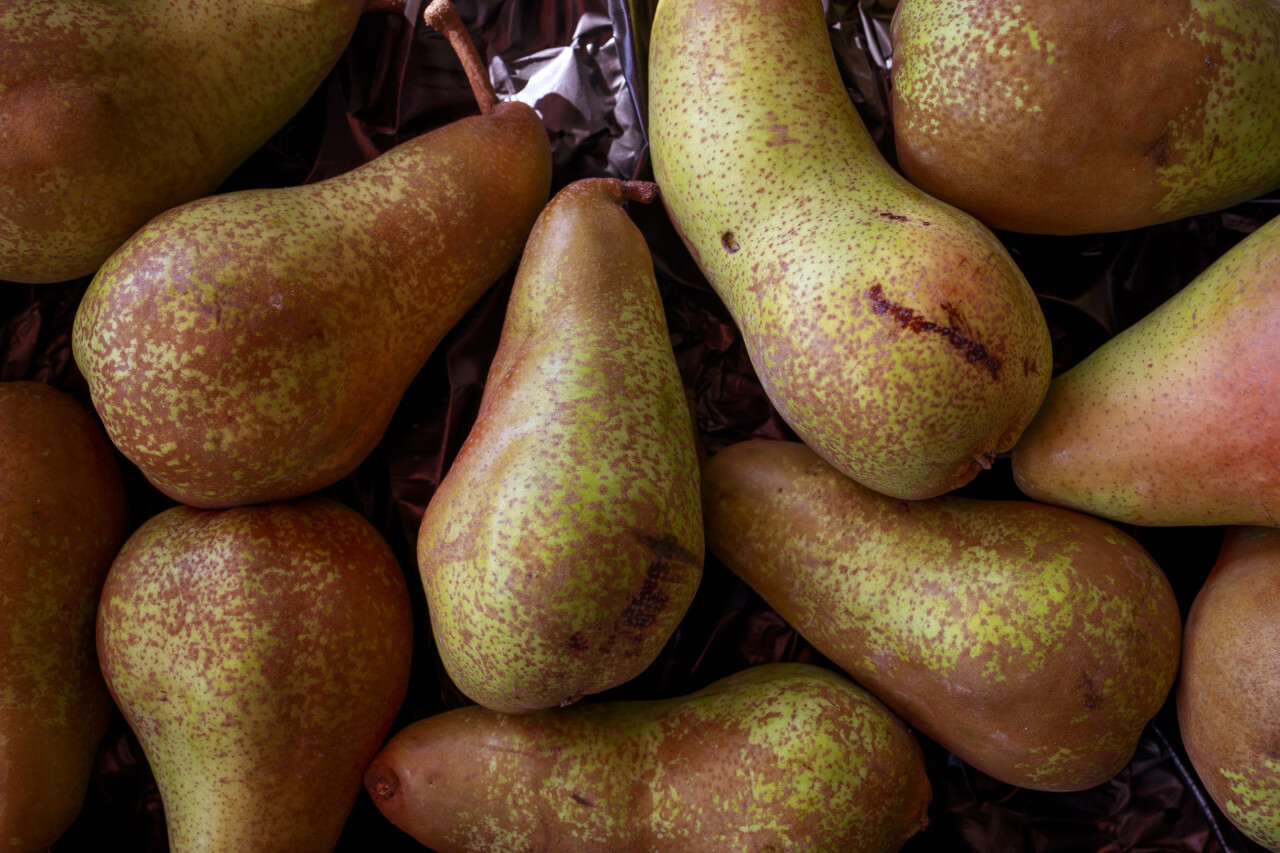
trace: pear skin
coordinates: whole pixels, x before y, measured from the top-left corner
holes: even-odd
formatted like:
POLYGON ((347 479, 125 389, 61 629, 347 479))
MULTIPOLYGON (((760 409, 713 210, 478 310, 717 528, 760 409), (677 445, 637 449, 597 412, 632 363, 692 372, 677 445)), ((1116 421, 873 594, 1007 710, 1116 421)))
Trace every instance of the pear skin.
POLYGON ((700 580, 704 553, 694 432, 646 242, 621 205, 629 193, 652 190, 654 185, 601 178, 578 181, 561 190, 538 218, 520 265, 475 424, 425 511, 417 542, 417 557, 437 646, 450 677, 467 696, 491 709, 513 713, 557 706, 630 680, 656 659, 690 604, 700 580))
POLYGON ((1273 219, 1243 240, 1153 312, 1102 345, 1072 369, 1054 379, 1043 407, 1014 449, 1011 463, 1018 488, 1035 500, 1070 507, 1121 522, 1154 526, 1234 525, 1280 526, 1280 410, 1274 400, 1280 386, 1280 277, 1280 219, 1273 219))
POLYGON ((904 0, 896 6, 893 23, 892 113, 897 156, 904 174, 923 190, 970 213, 993 228, 1044 234, 1083 234, 1134 229, 1224 208, 1280 187, 1280 9, 1267 0, 1181 0, 1139 4, 1124 0, 904 0))
POLYGON ((302 108, 340 58, 366 5, 365 0, 290 0, 175 4, 153 0, 84 3, 65 0, 25 0, 0 7, 0 192, 0 280, 27 282, 61 281, 92 274, 133 233, 155 215, 174 206, 211 194, 233 171, 302 108))
POLYGON ((1029 285, 998 239, 972 217, 923 194, 889 166, 868 135, 840 79, 819 0, 661 0, 651 33, 649 110, 653 167, 669 216, 698 265, 735 320, 764 390, 782 417, 808 445, 846 475, 889 496, 923 499, 964 485, 1016 440, 1042 401, 1050 379, 1051 349, 1047 325, 1029 285))
POLYGON ((393 823, 438 853, 509 853, 551 849, 560 853, 719 853, 733 849, 782 853, 865 853, 894 851, 926 824, 931 791, 919 745, 904 725, 868 693, 833 672, 805 663, 765 664, 734 674, 694 693, 673 699, 589 703, 525 715, 505 715, 472 705, 422 720, 397 733, 371 764, 364 783, 375 803, 393 823))
POLYGON ((409 383, 445 334, 516 259, 549 192, 551 161, 546 129, 532 107, 513 101, 410 140, 353 171, 312 185, 223 194, 189 203, 159 215, 112 255, 93 280, 74 319, 73 352, 111 439, 159 490, 183 504, 208 508, 288 500, 326 487, 354 470, 378 442, 409 383))
POLYGON ((1176 600, 1164 574, 1135 540, 1103 521, 1068 510, 1021 501, 994 501, 948 496, 917 502, 893 500, 850 481, 799 442, 747 441, 712 456, 703 469, 707 546, 813 645, 914 727, 977 769, 1008 784, 1045 791, 1079 791, 1107 781, 1129 762, 1143 729, 1164 702, 1177 674, 1181 623, 1176 600))
POLYGON ((254 850, 269 853, 332 851, 358 794, 364 770, 383 743, 406 695, 412 644, 412 618, 404 576, 388 545, 364 518, 339 503, 311 498, 296 503, 214 510, 177 506, 148 519, 124 544, 107 577, 97 623, 97 652, 111 693, 140 742, 158 783, 172 851, 254 850))
POLYGON ((1184 630, 1182 662, 1176 693, 1178 725, 1189 757, 1205 789, 1230 820, 1252 840, 1272 851, 1280 850, 1280 769, 1276 746, 1280 723, 1276 710, 1280 705, 1280 625, 1274 617, 1280 604, 1280 529, 1232 526, 1227 528, 1219 557, 1192 604, 1184 630))
POLYGON ((94 622, 101 587, 126 533, 126 499, 116 459, 98 422, 68 394, 38 382, 0 382, 0 593, 0 787, 0 848, 17 853, 46 851, 80 813, 98 747, 114 709, 95 655, 94 622))

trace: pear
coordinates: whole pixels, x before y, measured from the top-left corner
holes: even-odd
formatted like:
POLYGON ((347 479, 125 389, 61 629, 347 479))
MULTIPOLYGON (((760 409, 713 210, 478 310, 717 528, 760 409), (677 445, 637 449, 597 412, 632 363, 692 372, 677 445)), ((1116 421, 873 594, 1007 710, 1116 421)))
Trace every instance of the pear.
POLYGON ((962 208, 993 228, 1059 235, 1129 230, 1223 208, 1280 187, 1280 12, 1270 0, 1181 0, 1138 3, 1115 0, 901 0, 893 18, 892 116, 898 161, 906 176, 928 193, 962 208))
POLYGON ((1029 497, 1128 523, 1153 526, 1244 525, 1280 526, 1280 413, 1273 399, 1280 385, 1280 357, 1274 344, 1280 337, 1280 219, 1273 219, 1249 235, 1158 308, 1095 350, 1070 370, 1054 379, 1043 407, 1012 453, 1012 470, 1018 487, 1029 497))
POLYGON ((522 715, 505 715, 472 705, 415 722, 395 735, 370 766, 364 783, 375 803, 393 823, 438 853, 552 850, 562 853, 718 853, 729 850, 861 853, 895 850, 926 824, 931 791, 919 745, 903 723, 865 691, 829 670, 800 662, 759 665, 727 677, 689 695, 670 699, 598 702, 522 715))
POLYGON ((890 499, 847 479, 801 443, 758 440, 736 444, 710 458, 703 470, 703 500, 708 548, 813 645, 918 730, 978 770, 1008 784, 1045 791, 1078 791, 1107 781, 1130 761, 1143 728, 1164 702, 1177 673, 1181 623, 1176 599, 1162 571, 1135 540, 1103 521, 1073 511, 1022 501, 1000 501, 948 496, 915 502, 890 499))
POLYGON ((84 3, 73 0, 25 0, 0 7, 0 256, 0 280, 28 282, 61 281, 94 273, 107 257, 151 217, 174 206, 209 194, 305 104, 340 58, 365 8, 366 0, 292 0, 175 4, 151 0, 84 3))
POLYGON ((177 506, 150 518, 127 540, 107 575, 97 622, 97 649, 107 683, 154 772, 163 804, 171 851, 244 850, 302 853, 332 850, 359 792, 363 772, 384 741, 406 695, 412 644, 412 616, 403 574, 387 543, 363 517, 335 501, 311 500, 216 511, 177 506))
POLYGON ((0 819, 0 847, 15 853, 46 851, 81 811, 98 746, 114 710, 95 656, 94 623, 100 589, 126 533, 126 499, 116 459, 100 425, 73 397, 44 384, 22 381, 0 382, 0 604, 0 819))
POLYGON ((649 111, 653 168, 668 213, 697 264, 731 313, 767 396, 798 436, 839 470, 872 489, 901 498, 927 498, 964 485, 1015 441, 1042 401, 1050 380, 1051 351, 1048 327, 1027 281, 994 235, 971 217, 925 195, 892 169, 875 146, 841 83, 819 0, 768 0, 748 6, 729 0, 661 0, 651 33, 649 111))
POLYGON ((315 184, 223 194, 192 202, 159 215, 110 257, 93 279, 75 316, 72 349, 110 437, 160 491, 183 504, 208 508, 289 500, 328 486, 354 470, 380 440, 406 388, 444 335, 516 259, 550 189, 551 154, 546 130, 535 111, 523 103, 486 103, 487 113, 466 118, 401 144, 357 169, 315 184))
POLYGON ((1232 822, 1251 839, 1270 850, 1280 850, 1280 763, 1275 743, 1280 732, 1280 674, 1275 663, 1280 659, 1280 627, 1274 617, 1280 605, 1280 531, 1273 528, 1234 526, 1226 529, 1219 557, 1192 604, 1185 624, 1181 670, 1175 694, 1179 727, 1187 753, 1206 791, 1232 822))
POLYGON ((704 554, 694 433, 645 239, 620 205, 624 200, 651 197, 653 184, 598 178, 574 182, 558 192, 537 220, 520 265, 475 424, 425 511, 417 541, 417 557, 437 646, 450 677, 467 696, 491 709, 514 713, 561 705, 632 679, 658 656, 691 602, 700 580, 704 554))

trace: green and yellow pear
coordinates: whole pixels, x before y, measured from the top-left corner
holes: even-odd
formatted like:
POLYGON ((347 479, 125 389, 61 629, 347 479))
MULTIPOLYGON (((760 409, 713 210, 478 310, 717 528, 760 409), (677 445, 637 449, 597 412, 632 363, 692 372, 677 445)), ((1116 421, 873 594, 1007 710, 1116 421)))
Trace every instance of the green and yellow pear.
POLYGON ((184 504, 210 508, 289 500, 326 487, 354 470, 381 438, 406 388, 445 334, 516 259, 550 188, 551 154, 545 126, 531 106, 507 101, 401 144, 355 170, 311 185, 235 192, 201 199, 158 215, 110 257, 90 284, 76 315, 72 343, 76 361, 88 382, 94 404, 114 442, 160 491, 184 504))
POLYGON ((572 183, 557 193, 537 220, 520 264, 475 425, 426 509, 417 540, 417 556, 436 643, 450 677, 469 698, 496 711, 523 712, 565 704, 634 678, 657 657, 687 609, 700 582, 704 553, 694 432, 646 242, 621 205, 626 199, 650 197, 653 184, 596 177, 572 183))
POLYGON ((412 618, 404 576, 389 546, 365 518, 341 504, 320 498, 218 511, 175 506, 147 520, 124 544, 107 577, 97 621, 97 650, 110 691, 140 743, 158 782, 172 852, 257 850, 263 853, 322 853, 333 849, 358 795, 364 770, 382 745, 406 694, 412 648, 412 618))
POLYGON ((1224 208, 1280 187, 1280 7, 1269 0, 1071 0, 901 0, 893 21, 892 117, 898 163, 907 177, 927 192, 970 213, 991 227, 1032 233, 1081 234, 1134 229, 1224 208))
POLYGON ((1280 349, 1280 221, 1277 217, 1249 235, 1158 308, 1098 348, 1076 366, 1054 379, 1044 405, 1012 453, 1013 474, 1020 489, 1034 500, 1070 507, 1117 521, 1150 526, 1228 525, 1280 526, 1280 349))
POLYGON ((768 398, 799 437, 840 471, 879 492, 901 498, 928 498, 965 484, 1016 440, 1041 403, 1050 379, 1051 351, 1047 325, 1028 282, 995 236, 970 216, 925 195, 892 169, 873 143, 840 79, 819 0, 661 0, 651 33, 649 108, 653 168, 668 213, 697 264, 732 314, 768 398))
POLYGON ((76 0, 24 0, 0 6, 0 280, 31 282, 61 281, 92 274, 136 230, 161 211, 210 194, 245 160, 302 108, 337 62, 365 9, 389 4, 363 0, 226 0, 180 4, 150 0, 83 2, 76 0))
POLYGON ((1106 782, 1130 761, 1144 727, 1164 703, 1178 669, 1181 623, 1177 602, 1164 574, 1140 545, 1125 533, 1091 516, 1041 504, 947 496, 912 502, 882 496, 841 475, 802 443, 760 440, 738 443, 710 458, 703 470, 707 546, 805 638, 912 726, 975 768, 1007 784, 1045 791, 1078 791, 1106 782))
POLYGON ((1176 695, 1179 728, 1187 754, 1206 790, 1228 818, 1251 839, 1271 851, 1280 850, 1280 760, 1275 743, 1280 736, 1280 624, 1275 617, 1280 604, 1280 531, 1275 528, 1228 526, 1218 559, 1191 605, 1184 631, 1182 661, 1176 695))
POLYGON ((725 851, 774 851, 778 853, 891 853, 926 824, 931 789, 919 745, 909 730, 876 699, 834 672, 804 663, 777 663, 752 667, 678 698, 587 703, 523 715, 506 715, 472 705, 413 723, 395 735, 371 764, 364 783, 375 803, 392 822, 437 853, 507 853, 551 849, 559 853, 721 853, 725 851))
POLYGON ((28 381, 0 382, 0 576, 0 848, 15 853, 42 853, 62 835, 81 810, 99 744, 114 710, 95 655, 94 622, 103 581, 127 531, 126 499, 116 459, 101 426, 72 396, 47 385, 28 381))

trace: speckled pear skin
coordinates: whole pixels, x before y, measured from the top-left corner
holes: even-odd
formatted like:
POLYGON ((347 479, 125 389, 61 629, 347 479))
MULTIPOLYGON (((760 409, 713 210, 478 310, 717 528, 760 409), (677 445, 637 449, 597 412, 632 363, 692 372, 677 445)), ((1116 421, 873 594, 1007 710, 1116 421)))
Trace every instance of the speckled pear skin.
POLYGON ((358 794, 364 770, 383 743, 406 694, 412 645, 412 619, 404 576, 388 545, 364 518, 337 502, 310 499, 297 502, 217 511, 177 506, 149 519, 128 539, 108 574, 97 623, 98 653, 110 691, 140 742, 157 780, 173 852, 248 850, 281 853, 332 850, 358 794))
POLYGON ((1255 231, 1154 311, 1101 346, 1072 369, 1054 379, 1045 404, 1012 453, 1012 469, 1018 488, 1035 500, 1070 507, 1118 521, 1150 526, 1239 525, 1280 526, 1280 351, 1280 218, 1255 231))
POLYGON ((371 764, 364 783, 375 803, 393 823, 438 853, 522 853, 552 849, 558 853, 720 853, 724 851, 773 851, 777 853, 889 853, 926 825, 931 791, 919 745, 907 728, 871 695, 834 672, 804 663, 758 665, 720 680, 690 695, 671 699, 590 703, 526 715, 505 715, 472 705, 422 720, 399 731, 371 764))
POLYGON ((337 61, 355 29, 366 0, 274 0, 270 2, 156 2, 152 0, 83 3, 66 0, 22 0, 0 8, 0 246, 0 280, 28 282, 60 281, 92 274, 110 254, 151 217, 175 205, 209 194, 305 104, 337 61))
POLYGON ((662 0, 655 15, 650 57, 651 160, 667 211, 699 267, 732 314, 769 400, 800 437, 841 471, 875 490, 898 497, 921 498, 947 492, 969 481, 1014 442, 1041 402, 1050 380, 1051 350, 1047 326, 1030 286, 995 236, 971 217, 926 196, 893 171, 872 142, 840 80, 818 0, 662 0))
POLYGON ((452 680, 465 694, 486 707, 512 713, 557 706, 630 680, 656 658, 683 616, 700 582, 704 553, 694 432, 646 242, 622 207, 624 181, 588 178, 564 187, 539 216, 521 262, 475 424, 426 510, 417 541, 417 557, 438 650, 452 680))
POLYGON ((1193 767, 1211 797, 1233 823, 1252 840, 1272 851, 1280 850, 1280 761, 1275 744, 1280 730, 1280 682, 1275 665, 1280 656, 1280 626, 1274 616, 1280 604, 1280 529, 1249 526, 1227 527, 1219 558, 1190 607, 1184 633, 1182 663, 1176 694, 1179 729, 1193 767))
POLYGON ((114 708, 99 669, 94 647, 94 622, 101 586, 126 533, 126 499, 117 463, 104 432, 94 418, 69 395, 37 382, 0 382, 0 583, 0 848, 15 853, 42 853, 64 832, 81 810, 98 746, 114 708))
POLYGON ((529 106, 514 101, 410 140, 352 171, 316 184, 224 194, 195 201, 159 215, 115 253, 92 280, 75 317, 71 346, 111 439, 158 489, 183 504, 209 508, 289 500, 319 490, 353 471, 379 441, 405 389, 444 335, 515 260, 550 191, 550 145, 542 121, 529 106))
POLYGON ((799 442, 746 441, 712 456, 703 470, 707 548, 751 586, 806 639, 919 731, 984 773, 1012 785, 1046 791, 1079 791, 1107 781, 1129 762, 1144 727, 1164 702, 1177 674, 1181 625, 1177 602, 1162 571, 1135 540, 1103 521, 1072 511, 1021 501, 988 501, 949 496, 911 503, 881 496, 844 477, 799 442))
POLYGON ((893 120, 898 160, 905 174, 922 189, 971 213, 992 227, 1033 233, 1076 234, 1129 230, 1223 208, 1280 186, 1280 8, 1267 0, 1175 0, 1148 3, 1102 0, 1066 3, 1046 0, 904 0, 896 8, 893 26, 893 120))

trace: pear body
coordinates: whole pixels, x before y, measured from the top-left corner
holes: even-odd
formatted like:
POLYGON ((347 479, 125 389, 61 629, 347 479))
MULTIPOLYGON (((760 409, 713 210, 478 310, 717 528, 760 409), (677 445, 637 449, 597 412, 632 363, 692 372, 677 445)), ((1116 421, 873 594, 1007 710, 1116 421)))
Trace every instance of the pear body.
POLYGON ((298 853, 332 850, 359 792, 363 770, 381 746, 406 694, 412 643, 412 620, 404 577, 388 545, 362 516, 334 501, 312 500, 218 511, 178 506, 150 518, 126 542, 107 577, 97 623, 98 654, 110 691, 137 737, 157 779, 173 851, 259 850, 298 853))
POLYGON ((203 508, 289 500, 325 487, 353 471, 380 439, 405 389, 442 337, 515 260, 550 189, 550 149, 543 124, 530 107, 514 102, 411 139, 351 172, 312 185, 231 193, 201 199, 160 214, 115 253, 94 278, 76 314, 72 348, 110 437, 158 489, 181 503, 203 508))
POLYGON ((729 0, 662 0, 655 15, 650 54, 650 118, 653 167, 668 213, 697 264, 730 311, 769 399, 803 441, 848 476, 882 493, 911 499, 937 495, 965 484, 1015 441, 1044 397, 1052 360, 1047 326, 1030 286, 997 239, 973 218, 920 192, 892 169, 875 146, 842 85, 818 0, 771 0, 746 7, 729 0))
POLYGON ((924 825, 931 791, 919 745, 903 724, 869 694, 833 672, 810 664, 765 664, 731 675, 689 695, 672 699, 590 703, 522 715, 505 715, 472 705, 419 721, 398 732, 370 765, 365 784, 376 804, 392 822, 438 853, 509 853, 513 851, 554 850, 560 853, 716 853, 727 850, 771 850, 780 853, 865 853, 896 850, 924 825))
POLYGON ((1164 702, 1177 673, 1181 624, 1177 603, 1162 571, 1132 538, 1098 519, 1058 508, 1024 502, 988 501, 950 496, 915 502, 893 500, 853 483, 797 442, 748 441, 713 455, 702 471, 708 548, 753 588, 806 639, 919 731, 981 771, 1008 784, 1048 791, 1081 790, 1107 781, 1130 760, 1143 728, 1164 702))
POLYGON ((893 25, 893 123, 899 164, 908 178, 927 192, 967 211, 994 228, 1045 234, 1080 234, 1133 229, 1223 208, 1280 187, 1280 12, 1266 0, 1172 0, 1144 3, 1103 0, 1063 3, 1052 0, 905 0, 896 7, 893 25))
POLYGON ((1019 489, 1035 500, 1070 507, 1118 521, 1151 526, 1280 525, 1280 410, 1274 400, 1280 377, 1280 356, 1274 343, 1280 338, 1280 219, 1273 219, 1251 234, 1154 311, 1101 346, 1073 368, 1054 379, 1044 405, 1012 453, 1013 471, 1019 489))
POLYGON ((289 0, 273 3, 239 2, 201 3, 175 9, 172 4, 145 0, 118 2, 72 2, 68 0, 26 0, 0 9, 0 200, 0 280, 31 282, 61 281, 94 273, 107 257, 151 217, 176 205, 210 194, 304 105, 339 59, 364 8, 365 0, 289 0))
POLYGON ((1280 725, 1280 629, 1274 616, 1280 604, 1280 530, 1256 527, 1228 527, 1218 560, 1193 602, 1185 625, 1182 664, 1176 695, 1179 729, 1190 760, 1207 791, 1230 820, 1254 841, 1273 851, 1280 850, 1280 774, 1274 748, 1280 725))
POLYGON ((693 425, 673 353, 647 243, 621 206, 623 182, 590 178, 562 189, 540 215, 522 258, 476 422, 425 512, 417 542, 418 562, 438 649, 452 679, 463 692, 487 708, 512 713, 557 706, 630 680, 656 658, 687 609, 700 580, 704 553, 693 425))
POLYGON ((0 802, 0 847, 19 853, 45 852, 76 818, 84 799, 97 748, 110 720, 113 706, 99 669, 94 647, 94 622, 101 586, 126 533, 126 500, 117 463, 100 425, 70 395, 35 382, 4 382, 0 384, 0 590, 0 802))

